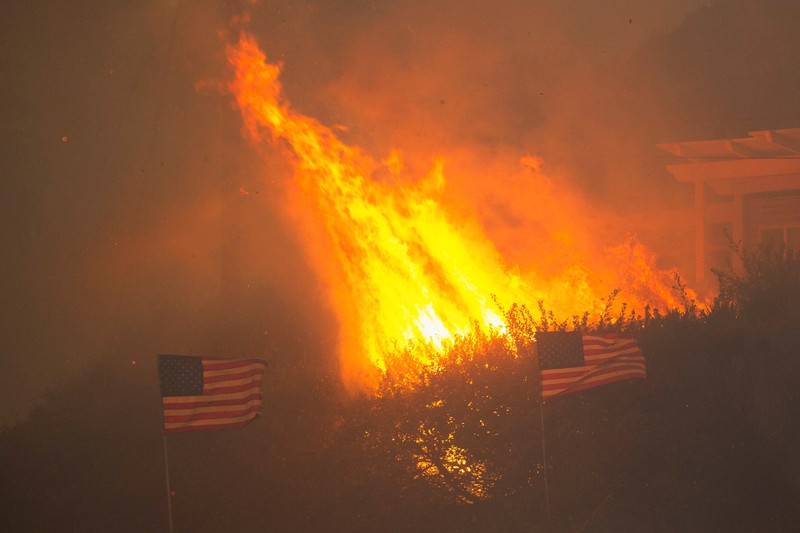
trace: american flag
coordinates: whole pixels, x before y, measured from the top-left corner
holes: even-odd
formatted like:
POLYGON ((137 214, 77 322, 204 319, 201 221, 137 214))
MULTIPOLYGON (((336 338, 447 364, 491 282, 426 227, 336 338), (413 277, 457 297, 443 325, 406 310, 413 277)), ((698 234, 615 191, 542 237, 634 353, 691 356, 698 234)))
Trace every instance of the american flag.
POLYGON ((537 332, 536 337, 541 374, 542 400, 561 395, 587 389, 631 378, 646 378, 645 360, 636 339, 614 334, 582 335, 578 332, 537 332))
POLYGON ((158 355, 158 365, 163 411, 164 433, 172 433, 190 431, 217 430, 243 426, 259 415, 262 401, 261 382, 266 365, 265 361, 254 359, 229 359, 172 355, 158 355))

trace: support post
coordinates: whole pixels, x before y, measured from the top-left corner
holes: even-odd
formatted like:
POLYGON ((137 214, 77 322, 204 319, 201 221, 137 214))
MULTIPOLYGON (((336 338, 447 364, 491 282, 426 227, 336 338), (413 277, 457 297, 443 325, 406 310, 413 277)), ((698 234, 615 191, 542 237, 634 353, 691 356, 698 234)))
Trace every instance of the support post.
MULTIPOLYGON (((171 494, 168 460, 166 437, 162 429, 162 435, 164 454, 165 463, 166 485, 167 500, 168 506, 168 511, 169 533, 173 533, 173 521, 172 517, 171 494)), ((162 416, 163 419, 163 413, 162 416)))
POLYGON ((173 533, 173 524, 171 498, 170 476, 169 472, 168 453, 166 435, 164 432, 164 421, 163 398, 161 390, 161 376, 160 369, 161 361, 161 356, 158 354, 156 368, 157 378, 159 385, 159 407, 163 447, 165 470, 166 494, 167 498, 169 533, 173 533))
POLYGON ((529 351, 536 360, 536 367, 537 378, 536 382, 538 385, 539 391, 540 425, 542 453, 542 462, 544 473, 545 497, 547 519, 549 523, 551 519, 551 512, 547 461, 545 432, 544 411, 545 402, 543 398, 542 375, 538 351, 538 345, 534 342, 529 351))
POLYGON ((703 284, 705 280, 706 270, 705 221, 705 181, 700 178, 695 178, 695 204, 694 208, 695 220, 695 281, 699 286, 703 284))
POLYGON ((544 400, 542 399, 541 372, 540 373, 539 385, 540 391, 540 409, 541 431, 542 454, 543 460, 544 479, 545 489, 545 496, 546 508, 548 523, 551 519, 551 512, 549 490, 546 450, 544 414, 544 400))

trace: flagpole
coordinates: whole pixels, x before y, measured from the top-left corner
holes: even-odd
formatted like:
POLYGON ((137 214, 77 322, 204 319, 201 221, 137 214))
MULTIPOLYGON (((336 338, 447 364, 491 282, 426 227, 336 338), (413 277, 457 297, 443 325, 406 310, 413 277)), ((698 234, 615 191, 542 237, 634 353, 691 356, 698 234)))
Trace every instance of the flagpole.
POLYGON ((546 509, 548 522, 551 518, 550 498, 549 493, 548 472, 546 454, 545 428, 544 419, 544 401, 541 397, 542 396, 541 387, 541 378, 540 380, 540 409, 541 431, 542 454, 543 460, 546 509))
POLYGON ((160 364, 161 356, 160 353, 157 357, 156 371, 159 385, 159 395, 160 403, 159 407, 164 457, 165 471, 166 492, 168 508, 168 513, 169 533, 173 533, 173 523, 171 499, 170 477, 169 473, 168 452, 166 437, 164 430, 164 420, 163 399, 161 391, 161 381, 160 364))
MULTIPOLYGON (((170 480, 168 460, 166 437, 162 430, 162 437, 164 453, 165 464, 166 482, 166 488, 168 508, 169 533, 173 533, 173 523, 172 512, 171 497, 170 480)), ((163 419, 163 412, 162 414, 162 421, 163 419)), ((163 429, 163 422, 162 427, 163 429)))
POLYGON ((544 413, 544 406, 545 402, 543 397, 542 374, 538 350, 538 345, 534 344, 537 366, 539 387, 540 411, 540 422, 543 466, 544 474, 545 496, 547 519, 551 521, 551 512, 549 488, 546 449, 544 413))

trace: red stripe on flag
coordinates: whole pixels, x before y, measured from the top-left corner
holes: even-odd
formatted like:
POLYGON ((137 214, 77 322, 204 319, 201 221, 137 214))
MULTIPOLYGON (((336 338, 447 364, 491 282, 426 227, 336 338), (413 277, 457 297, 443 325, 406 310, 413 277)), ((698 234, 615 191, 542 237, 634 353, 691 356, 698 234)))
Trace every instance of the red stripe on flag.
POLYGON ((164 398, 163 405, 165 413, 169 410, 184 409, 188 409, 213 406, 229 406, 240 405, 249 401, 263 398, 260 391, 240 398, 226 399, 221 399, 212 397, 208 397, 208 399, 189 402, 170 401, 171 398, 164 398))
POLYGON ((263 367, 265 366, 265 362, 257 359, 247 359, 231 360, 207 358, 203 358, 203 362, 204 370, 211 371, 222 370, 234 368, 238 368, 254 364, 257 364, 263 367))
POLYGON ((168 434, 195 431, 212 431, 236 428, 242 427, 250 423, 256 416, 255 413, 252 418, 246 420, 230 423, 211 424, 200 426, 185 426, 166 429, 165 427, 164 433, 168 434))
MULTIPOLYGON (((204 395, 209 395, 209 396, 225 394, 229 394, 241 392, 249 390, 255 388, 253 383, 246 383, 244 384, 228 386, 216 386, 208 390, 204 390, 204 395)), ((255 384, 256 386, 259 384, 255 384)))
POLYGON ((233 374, 211 375, 205 376, 204 380, 205 384, 225 381, 243 379, 255 376, 259 376, 263 373, 263 369, 256 368, 233 374))
POLYGON ((171 423, 203 420, 240 417, 247 414, 256 413, 260 410, 261 405, 259 404, 246 407, 247 408, 228 411, 197 412, 186 415, 167 415, 165 412, 164 420, 165 424, 171 423))

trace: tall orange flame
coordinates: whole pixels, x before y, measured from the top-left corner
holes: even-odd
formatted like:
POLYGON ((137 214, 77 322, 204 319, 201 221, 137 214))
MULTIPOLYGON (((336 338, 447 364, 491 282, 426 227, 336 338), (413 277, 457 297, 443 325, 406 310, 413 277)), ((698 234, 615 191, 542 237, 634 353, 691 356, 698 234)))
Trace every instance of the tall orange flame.
MULTIPOLYGON (((324 227, 331 253, 316 256, 316 269, 330 281, 333 306, 341 324, 342 373, 347 383, 356 384, 387 368, 382 354, 393 344, 420 339, 439 343, 471 328, 474 322, 502 329, 502 314, 492 300, 492 295, 505 305, 514 302, 530 305, 544 299, 554 311, 569 316, 598 310, 606 288, 593 283, 593 270, 578 263, 547 279, 537 274, 510 267, 478 224, 464 219, 444 207, 442 197, 445 179, 443 162, 437 162, 427 176, 417 181, 404 179, 402 161, 396 153, 381 163, 339 140, 332 130, 293 110, 283 95, 278 65, 270 64, 252 36, 243 34, 237 46, 228 47, 228 59, 236 71, 230 86, 240 108, 247 131, 256 140, 266 131, 287 142, 295 157, 294 164, 306 204, 324 227), (373 179, 380 173, 389 179, 373 179)), ((663 273, 656 271, 637 246, 631 244, 617 249, 614 280, 620 280, 619 272, 630 272, 624 282, 645 297, 639 302, 672 303, 663 273)))

